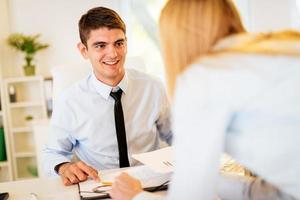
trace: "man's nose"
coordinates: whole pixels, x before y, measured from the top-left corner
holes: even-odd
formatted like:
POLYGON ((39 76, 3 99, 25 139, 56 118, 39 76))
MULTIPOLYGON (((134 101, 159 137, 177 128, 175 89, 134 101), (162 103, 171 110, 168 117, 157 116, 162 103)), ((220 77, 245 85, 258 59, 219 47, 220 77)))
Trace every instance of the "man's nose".
POLYGON ((107 51, 107 55, 111 58, 116 58, 117 56, 117 51, 115 47, 114 46, 110 46, 107 51))

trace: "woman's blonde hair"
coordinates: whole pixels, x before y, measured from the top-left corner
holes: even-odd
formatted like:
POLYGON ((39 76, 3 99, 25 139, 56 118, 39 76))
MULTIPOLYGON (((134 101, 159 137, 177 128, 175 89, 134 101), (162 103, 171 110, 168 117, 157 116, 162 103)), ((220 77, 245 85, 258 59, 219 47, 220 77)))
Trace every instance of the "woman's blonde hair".
POLYGON ((177 75, 184 71, 186 67, 199 57, 202 55, 209 53, 213 45, 219 40, 225 37, 236 33, 240 33, 245 31, 240 18, 239 14, 231 0, 169 0, 163 9, 160 18, 160 33, 162 48, 166 69, 166 75, 168 84, 169 93, 172 97, 177 75))

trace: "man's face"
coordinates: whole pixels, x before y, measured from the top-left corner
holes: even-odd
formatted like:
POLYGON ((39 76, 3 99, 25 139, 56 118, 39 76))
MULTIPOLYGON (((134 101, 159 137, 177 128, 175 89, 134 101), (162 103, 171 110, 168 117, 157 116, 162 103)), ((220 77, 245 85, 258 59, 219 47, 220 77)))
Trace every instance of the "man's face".
POLYGON ((105 27, 99 29, 91 30, 87 43, 87 47, 81 43, 78 44, 78 48, 85 59, 89 59, 92 65, 95 75, 97 79, 108 85, 115 86, 121 81, 125 73, 124 64, 127 51, 126 38, 124 32, 120 29, 109 29, 105 27))

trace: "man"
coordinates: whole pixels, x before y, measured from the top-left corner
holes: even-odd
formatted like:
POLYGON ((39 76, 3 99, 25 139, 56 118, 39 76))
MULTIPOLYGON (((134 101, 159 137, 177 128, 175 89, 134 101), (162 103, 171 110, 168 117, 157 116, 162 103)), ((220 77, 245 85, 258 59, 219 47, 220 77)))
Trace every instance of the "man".
POLYGON ((97 170, 103 169, 132 166, 138 163, 130 158, 130 154, 151 151, 159 148, 159 137, 170 145, 172 138, 172 133, 170 127, 170 116, 168 99, 164 88, 161 82, 143 73, 130 69, 125 70, 124 65, 127 49, 126 27, 119 15, 113 10, 102 7, 98 7, 90 10, 82 16, 79 22, 79 28, 81 43, 78 44, 78 48, 83 57, 90 60, 94 72, 84 79, 67 89, 56 102, 51 122, 50 138, 44 152, 45 167, 48 174, 58 174, 62 177, 64 185, 70 185, 85 180, 89 176, 98 181, 97 170), (80 161, 71 163, 73 152, 80 161))

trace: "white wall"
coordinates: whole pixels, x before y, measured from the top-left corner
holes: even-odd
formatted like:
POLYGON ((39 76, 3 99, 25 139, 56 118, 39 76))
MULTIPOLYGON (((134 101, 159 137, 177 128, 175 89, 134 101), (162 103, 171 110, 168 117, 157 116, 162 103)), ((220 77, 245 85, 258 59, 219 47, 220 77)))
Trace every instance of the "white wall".
MULTIPOLYGON (((123 17, 126 23, 126 7, 120 3, 123 0, 41 0, 6 0, 8 3, 8 7, 11 32, 21 32, 25 34, 35 34, 40 33, 42 34, 41 41, 50 44, 50 48, 37 53, 36 57, 38 74, 46 75, 50 75, 50 67, 63 64, 69 64, 83 62, 83 59, 77 50, 76 46, 79 40, 78 27, 77 23, 81 15, 85 13, 90 8, 98 6, 103 6, 112 8, 118 12, 123 17)), ((21 75, 22 71, 23 57, 17 52, 13 52, 18 59, 14 63, 15 71, 5 76, 21 75)))
POLYGON ((5 71, 1 66, 11 66, 12 64, 11 59, 12 61, 12 58, 10 54, 8 52, 8 48, 5 43, 5 38, 7 38, 10 33, 9 13, 8 12, 8 4, 7 0, 0 0, 0 68, 0 77, 4 77, 2 75, 7 73, 6 71, 10 71, 11 69, 11 67, 7 67, 5 71))
POLYGON ((250 19, 250 23, 249 25, 250 31, 258 32, 273 31, 289 28, 300 28, 300 17, 299 12, 296 5, 296 0, 248 0, 249 10, 248 9, 250 19))

